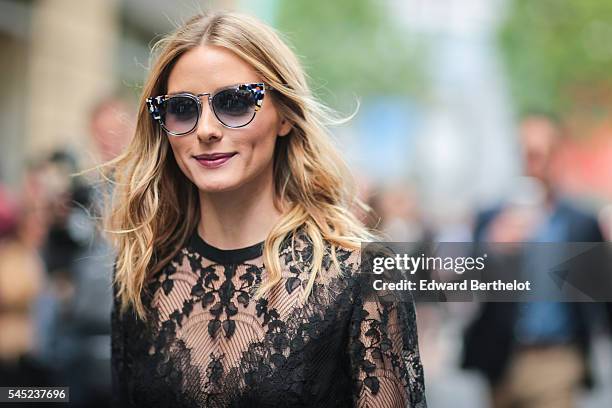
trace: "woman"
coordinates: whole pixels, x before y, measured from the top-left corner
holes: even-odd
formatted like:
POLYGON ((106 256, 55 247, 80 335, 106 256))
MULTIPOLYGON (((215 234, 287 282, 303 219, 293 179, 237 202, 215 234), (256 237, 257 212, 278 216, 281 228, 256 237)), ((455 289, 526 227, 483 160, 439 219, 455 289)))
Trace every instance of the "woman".
POLYGON ((360 241, 373 238, 348 210, 354 202, 345 168, 333 147, 323 125, 327 112, 313 99, 297 58, 270 28, 252 18, 232 13, 220 12, 194 17, 158 44, 159 54, 144 88, 135 136, 123 155, 113 162, 116 187, 107 227, 119 252, 114 275, 115 305, 113 310, 112 359, 114 392, 118 406, 218 407, 301 406, 329 407, 360 406, 425 406, 423 382, 412 304, 382 304, 362 294, 356 278, 360 259, 360 241))

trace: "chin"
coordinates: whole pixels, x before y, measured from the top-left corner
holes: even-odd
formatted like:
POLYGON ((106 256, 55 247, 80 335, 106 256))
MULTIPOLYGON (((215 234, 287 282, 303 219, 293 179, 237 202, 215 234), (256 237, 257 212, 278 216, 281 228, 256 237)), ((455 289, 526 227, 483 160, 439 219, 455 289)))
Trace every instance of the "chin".
POLYGON ((236 189, 241 185, 238 183, 234 180, 205 180, 207 181, 200 180, 196 180, 195 184, 199 191, 206 193, 218 193, 231 191, 236 189))

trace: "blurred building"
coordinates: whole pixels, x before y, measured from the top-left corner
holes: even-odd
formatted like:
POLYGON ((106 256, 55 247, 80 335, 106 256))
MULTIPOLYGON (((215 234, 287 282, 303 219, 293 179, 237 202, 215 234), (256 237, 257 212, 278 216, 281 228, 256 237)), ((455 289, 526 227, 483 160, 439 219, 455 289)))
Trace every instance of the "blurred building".
POLYGON ((2 144, 2 178, 13 184, 18 183, 25 158, 40 159, 59 146, 69 145, 81 154, 89 150, 86 127, 88 111, 100 96, 112 90, 116 82, 114 72, 116 61, 116 50, 119 31, 118 2, 113 0, 107 1, 86 0, 77 2, 64 0, 56 1, 5 1, 0 2, 0 46, 4 54, 3 72, 0 81, 5 92, 1 105, 0 139, 2 144))
POLYGON ((88 121, 90 113, 98 101, 118 93, 125 97, 137 97, 148 62, 151 39, 168 31, 178 22, 201 9, 212 6, 232 6, 233 1, 181 2, 168 2, 161 0, 0 0, 0 51, 4 59, 0 69, 0 86, 3 91, 0 105, 0 181, 15 186, 19 184, 26 162, 39 160, 58 148, 68 147, 81 159, 81 165, 90 165, 96 160, 89 136, 88 121))

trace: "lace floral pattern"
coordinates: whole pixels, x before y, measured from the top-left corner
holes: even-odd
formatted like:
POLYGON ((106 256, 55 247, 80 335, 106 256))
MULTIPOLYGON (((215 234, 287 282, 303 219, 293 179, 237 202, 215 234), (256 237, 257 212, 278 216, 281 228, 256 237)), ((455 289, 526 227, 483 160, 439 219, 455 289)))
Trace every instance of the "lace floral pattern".
POLYGON ((135 318, 132 311, 119 316, 116 299, 112 317, 112 366, 115 406, 198 407, 351 407, 425 407, 424 379, 419 353, 413 302, 384 302, 363 289, 364 282, 359 275, 359 251, 337 249, 340 271, 327 254, 324 259, 324 269, 317 279, 307 303, 302 301, 309 275, 312 247, 306 236, 298 231, 281 245, 282 282, 264 298, 254 300, 254 289, 267 277, 261 254, 262 244, 237 250, 219 250, 207 244, 196 234, 172 261, 148 281, 143 301, 150 314, 148 324, 135 318))

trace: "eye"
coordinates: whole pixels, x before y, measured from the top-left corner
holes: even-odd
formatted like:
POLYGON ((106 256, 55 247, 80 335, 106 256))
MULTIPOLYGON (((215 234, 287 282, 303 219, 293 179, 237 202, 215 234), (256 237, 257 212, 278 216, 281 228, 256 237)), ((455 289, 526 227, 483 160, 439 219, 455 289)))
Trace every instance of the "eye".
POLYGON ((178 120, 185 119, 189 119, 197 115, 198 107, 196 101, 191 98, 183 96, 173 97, 168 100, 166 106, 166 114, 172 116, 178 120))
POLYGON ((248 90, 226 90, 218 93, 213 99, 213 105, 216 111, 223 114, 234 116, 238 116, 243 115, 251 111, 254 103, 251 92, 248 90))

